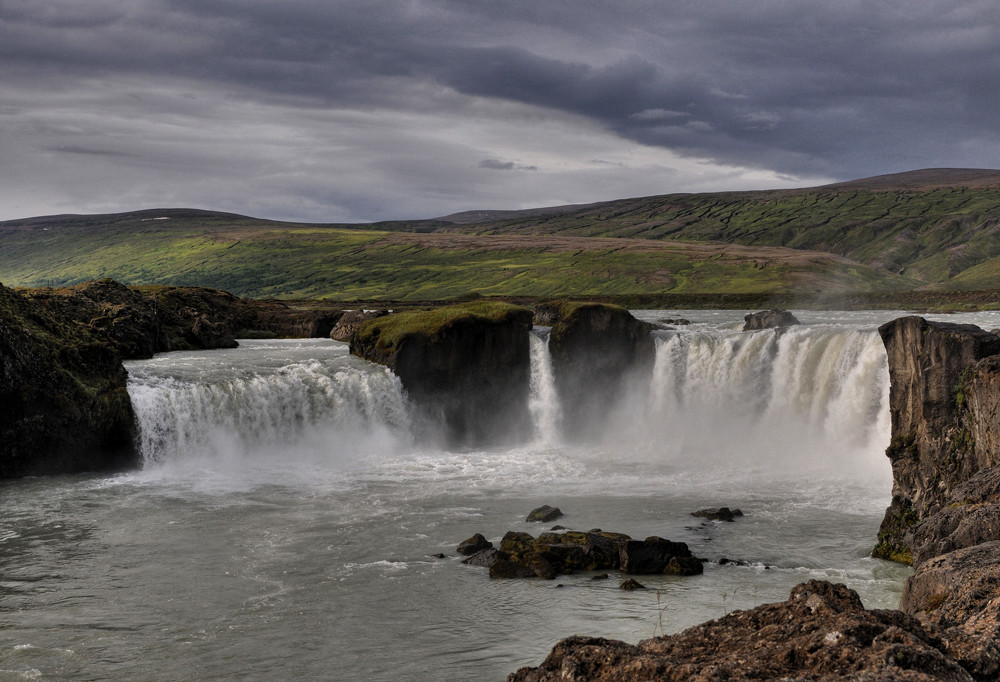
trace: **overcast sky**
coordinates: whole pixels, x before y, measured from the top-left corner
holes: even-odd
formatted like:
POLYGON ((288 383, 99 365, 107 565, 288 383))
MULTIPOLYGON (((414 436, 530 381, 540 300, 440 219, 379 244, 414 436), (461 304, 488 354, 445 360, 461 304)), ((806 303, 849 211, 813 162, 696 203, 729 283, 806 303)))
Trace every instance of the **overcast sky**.
POLYGON ((924 167, 1000 167, 1000 3, 933 0, 561 0, 0 0, 0 219, 59 213, 108 212, 158 207, 199 207, 272 218, 333 222, 430 217, 473 208, 513 209, 675 192, 805 186, 924 167))

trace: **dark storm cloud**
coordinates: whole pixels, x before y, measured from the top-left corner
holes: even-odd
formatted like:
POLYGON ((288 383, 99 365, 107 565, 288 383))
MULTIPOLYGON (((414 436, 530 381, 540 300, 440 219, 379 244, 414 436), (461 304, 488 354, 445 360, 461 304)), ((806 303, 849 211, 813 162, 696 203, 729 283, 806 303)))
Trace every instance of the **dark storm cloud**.
MULTIPOLYGON (((248 157, 276 166, 265 174, 316 209, 335 201, 348 216, 399 214, 384 207, 396 182, 447 212, 458 194, 497 201, 464 168, 553 171, 540 161, 509 162, 536 147, 501 122, 520 119, 526 131, 542 116, 564 116, 564 129, 593 126, 620 139, 730 166, 801 178, 848 178, 925 166, 1000 166, 1000 87, 1000 6, 992 2, 808 0, 598 2, 591 0, 545 2, 456 0, 363 1, 293 0, 0 0, 0 137, 0 153, 56 152, 147 160, 149 168, 209 167, 219 174, 243 172, 248 157), (314 182, 296 184, 292 156, 282 157, 281 140, 314 139, 295 147, 299 155, 326 153, 311 162, 342 189, 324 191, 314 182), (385 182, 385 196, 350 200, 351 178, 328 165, 347 144, 361 188, 385 182), (401 178, 397 169, 424 159, 421 179, 401 178), (455 121, 454 145, 429 128, 455 121), (421 126, 422 143, 402 133, 421 126), (223 159, 240 142, 239 162, 223 159), (346 115, 351 131, 335 137, 346 115), (220 132, 202 137, 198 125, 220 132)), ((554 181, 552 199, 570 199, 562 180, 554 181)), ((730 169, 719 171, 720 183, 738 177, 730 169)), ((593 167, 613 168, 624 161, 613 159, 593 167)))

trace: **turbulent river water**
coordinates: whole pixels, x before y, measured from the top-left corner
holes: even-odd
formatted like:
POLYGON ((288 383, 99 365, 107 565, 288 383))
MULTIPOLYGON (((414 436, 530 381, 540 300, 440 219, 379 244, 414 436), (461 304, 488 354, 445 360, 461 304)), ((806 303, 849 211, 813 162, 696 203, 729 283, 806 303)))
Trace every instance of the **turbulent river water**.
MULTIPOLYGON (((692 325, 656 332, 656 366, 617 405, 609 405, 599 439, 582 444, 560 430, 561 409, 553 385, 544 328, 532 337, 532 432, 515 448, 447 452, 415 443, 405 395, 393 374, 348 355, 346 344, 330 341, 246 341, 234 350, 169 354, 127 363, 144 459, 143 469, 122 475, 33 478, 0 484, 0 679, 329 679, 333 680, 500 679, 520 666, 539 663, 558 639, 574 634, 611 636, 633 642, 766 602, 784 600, 793 585, 813 577, 848 583, 870 607, 895 608, 907 569, 868 557, 890 493, 887 361, 875 329, 895 313, 800 313, 804 325, 783 331, 738 332, 743 313, 639 311, 645 319, 686 316, 692 325), (647 591, 621 592, 618 574, 599 581, 586 572, 545 580, 490 580, 484 570, 462 565, 453 547, 477 531, 495 542, 509 529, 537 533, 548 527, 524 522, 525 513, 545 502, 567 513, 558 523, 580 530, 595 528, 687 542, 696 555, 711 559, 701 577, 640 576, 647 591), (700 522, 689 513, 708 506, 741 507, 746 516, 734 523, 700 522), (721 557, 743 560, 747 565, 717 564, 721 557)), ((1000 316, 984 314, 940 317, 996 328, 1000 316)))

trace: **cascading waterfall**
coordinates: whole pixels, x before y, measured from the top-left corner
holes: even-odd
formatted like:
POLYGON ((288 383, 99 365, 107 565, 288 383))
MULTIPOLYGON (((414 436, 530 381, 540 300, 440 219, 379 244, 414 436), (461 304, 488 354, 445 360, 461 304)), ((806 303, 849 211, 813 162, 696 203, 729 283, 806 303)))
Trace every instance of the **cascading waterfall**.
POLYGON ((552 445, 559 441, 560 415, 560 406, 552 368, 551 358, 548 349, 548 330, 544 328, 535 328, 530 335, 530 351, 531 363, 529 408, 533 419, 536 439, 541 445, 552 445))
MULTIPOLYGON (((886 476, 884 461, 878 454, 888 441, 888 378, 883 348, 876 332, 846 326, 805 326, 747 333, 713 327, 656 333, 656 357, 650 376, 634 383, 617 404, 609 404, 601 447, 624 457, 675 465, 691 462, 778 470, 816 466, 839 467, 886 476)), ((130 390, 139 425, 141 451, 148 464, 194 458, 224 460, 254 456, 287 459, 342 460, 361 457, 370 452, 397 453, 412 445, 406 398, 397 378, 387 371, 349 356, 342 345, 247 343, 240 349, 207 353, 185 369, 182 353, 130 364, 130 390)), ((539 327, 530 334, 531 370, 529 404, 536 446, 557 447, 569 441, 561 431, 561 409, 548 348, 548 329, 539 327)))
POLYGON ((706 330, 658 333, 654 368, 646 396, 640 388, 634 391, 635 397, 620 408, 610 424, 611 431, 632 448, 669 461, 691 460, 765 467, 862 467, 861 475, 887 475, 880 453, 889 440, 888 375, 884 350, 876 331, 837 327, 805 326, 748 333, 725 330, 706 330))
POLYGON ((271 346, 263 352, 273 352, 287 360, 261 363, 259 343, 247 342, 239 349, 199 354, 205 361, 204 372, 184 372, 184 355, 165 355, 153 361, 129 362, 129 388, 139 428, 139 447, 146 464, 196 458, 217 460, 281 454, 283 458, 333 459, 360 455, 406 441, 410 433, 407 406, 399 380, 386 369, 371 367, 346 355, 341 348, 308 344, 271 346))

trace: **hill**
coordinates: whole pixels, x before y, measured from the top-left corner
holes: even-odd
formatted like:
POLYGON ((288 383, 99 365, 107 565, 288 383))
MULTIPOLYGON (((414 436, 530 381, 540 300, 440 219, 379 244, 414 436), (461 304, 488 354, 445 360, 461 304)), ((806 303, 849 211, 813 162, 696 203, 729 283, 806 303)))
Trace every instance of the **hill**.
POLYGON ((124 214, 51 216, 0 222, 0 283, 16 286, 63 286, 102 276, 127 283, 197 285, 221 288, 244 296, 352 300, 440 300, 469 294, 534 297, 680 294, 827 297, 856 292, 897 292, 916 289, 969 290, 1000 288, 1000 170, 930 169, 805 189, 666 195, 580 205, 509 211, 474 211, 433 219, 361 225, 332 225, 288 223, 193 209, 155 209, 124 214))

